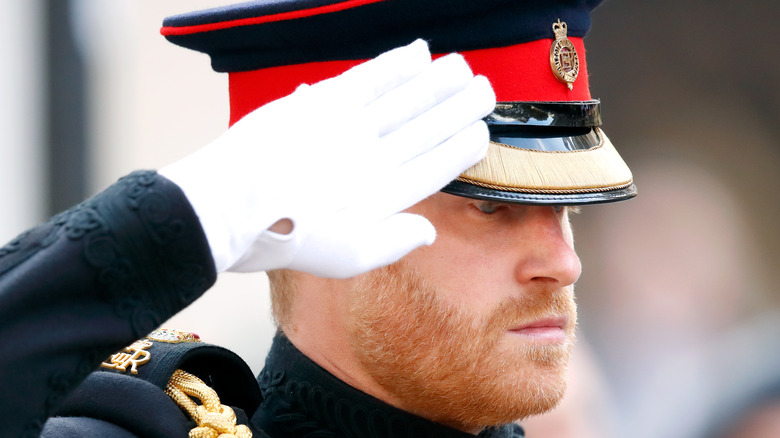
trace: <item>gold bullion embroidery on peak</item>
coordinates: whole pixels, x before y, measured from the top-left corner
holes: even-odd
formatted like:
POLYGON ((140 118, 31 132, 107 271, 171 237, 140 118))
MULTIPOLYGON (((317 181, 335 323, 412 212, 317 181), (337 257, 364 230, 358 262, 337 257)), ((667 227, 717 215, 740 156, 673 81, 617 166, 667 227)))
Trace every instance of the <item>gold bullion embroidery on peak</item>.
POLYGON ((121 351, 110 356, 106 362, 101 363, 100 367, 126 372, 129 366, 131 374, 138 374, 137 368, 150 361, 151 353, 146 350, 154 344, 151 341, 143 339, 135 342, 121 351))
POLYGON ((553 30, 556 38, 551 47, 550 54, 550 63, 553 73, 558 80, 566 84, 569 90, 573 89, 573 84, 578 75, 579 69, 579 59, 575 48, 572 42, 567 38, 567 24, 559 20, 552 25, 553 30))

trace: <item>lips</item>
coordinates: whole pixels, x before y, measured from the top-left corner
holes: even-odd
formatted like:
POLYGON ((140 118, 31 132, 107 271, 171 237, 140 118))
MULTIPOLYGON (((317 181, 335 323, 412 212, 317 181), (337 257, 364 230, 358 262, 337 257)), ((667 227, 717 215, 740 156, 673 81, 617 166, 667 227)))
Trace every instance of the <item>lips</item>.
POLYGON ((567 326, 568 322, 568 318, 564 316, 559 316, 555 317, 550 317, 537 320, 511 329, 513 331, 520 331, 528 329, 543 328, 556 328, 563 329, 567 326))
POLYGON ((520 325, 509 330, 510 333, 520 335, 537 340, 546 340, 556 342, 562 342, 566 340, 566 328, 568 325, 568 318, 564 316, 558 316, 539 319, 529 323, 520 325))

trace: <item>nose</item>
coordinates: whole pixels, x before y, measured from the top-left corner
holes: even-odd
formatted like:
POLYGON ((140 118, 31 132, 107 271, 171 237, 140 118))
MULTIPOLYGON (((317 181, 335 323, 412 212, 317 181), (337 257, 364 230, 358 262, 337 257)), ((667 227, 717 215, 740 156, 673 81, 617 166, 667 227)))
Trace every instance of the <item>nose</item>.
POLYGON ((581 262, 574 249, 572 232, 567 216, 556 212, 553 207, 532 207, 523 222, 523 231, 518 233, 520 241, 516 242, 523 247, 522 255, 518 261, 515 274, 518 282, 525 284, 544 284, 555 287, 562 287, 574 284, 581 274, 581 262))

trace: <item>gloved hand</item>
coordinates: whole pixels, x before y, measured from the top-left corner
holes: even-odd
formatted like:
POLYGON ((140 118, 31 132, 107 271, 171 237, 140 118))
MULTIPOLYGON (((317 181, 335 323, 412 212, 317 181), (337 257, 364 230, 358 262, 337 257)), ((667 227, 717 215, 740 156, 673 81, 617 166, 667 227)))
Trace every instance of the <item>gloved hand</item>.
POLYGON ((435 239, 435 230, 428 220, 418 215, 398 213, 434 193, 484 156, 488 142, 487 126, 481 120, 495 106, 495 97, 486 77, 475 77, 461 55, 449 55, 432 62, 426 43, 420 39, 410 45, 386 53, 335 77, 310 86, 302 85, 293 94, 256 109, 207 146, 159 172, 180 186, 198 215, 207 236, 218 271, 257 271, 287 268, 327 277, 346 278, 396 261, 410 251, 435 239), (293 230, 285 235, 268 229, 283 219, 292 220, 293 230))

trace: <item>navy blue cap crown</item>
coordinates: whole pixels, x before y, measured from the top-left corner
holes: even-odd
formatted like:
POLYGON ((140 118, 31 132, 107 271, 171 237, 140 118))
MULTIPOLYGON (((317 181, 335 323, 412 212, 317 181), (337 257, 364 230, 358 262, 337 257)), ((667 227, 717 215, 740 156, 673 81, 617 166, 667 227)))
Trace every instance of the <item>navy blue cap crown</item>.
POLYGON ((601 0, 261 0, 166 18, 161 33, 173 43, 209 54, 215 70, 229 73, 232 124, 256 108, 291 93, 302 83, 313 83, 342 73, 356 64, 420 38, 426 39, 433 54, 461 52, 473 71, 488 78, 500 104, 487 120, 492 139, 486 158, 443 189, 448 193, 475 198, 539 204, 575 204, 607 202, 630 198, 636 193, 630 171, 600 129, 599 102, 591 99, 583 38, 591 26, 590 12, 601 0))
POLYGON ((214 70, 226 72, 245 71, 273 66, 332 60, 369 59, 389 49, 407 44, 418 38, 427 39, 433 53, 444 53, 506 46, 551 37, 550 24, 559 19, 568 23, 568 36, 583 37, 590 28, 590 11, 602 0, 283 0, 259 0, 241 4, 188 13, 166 18, 161 33, 172 43, 210 54, 214 70))

